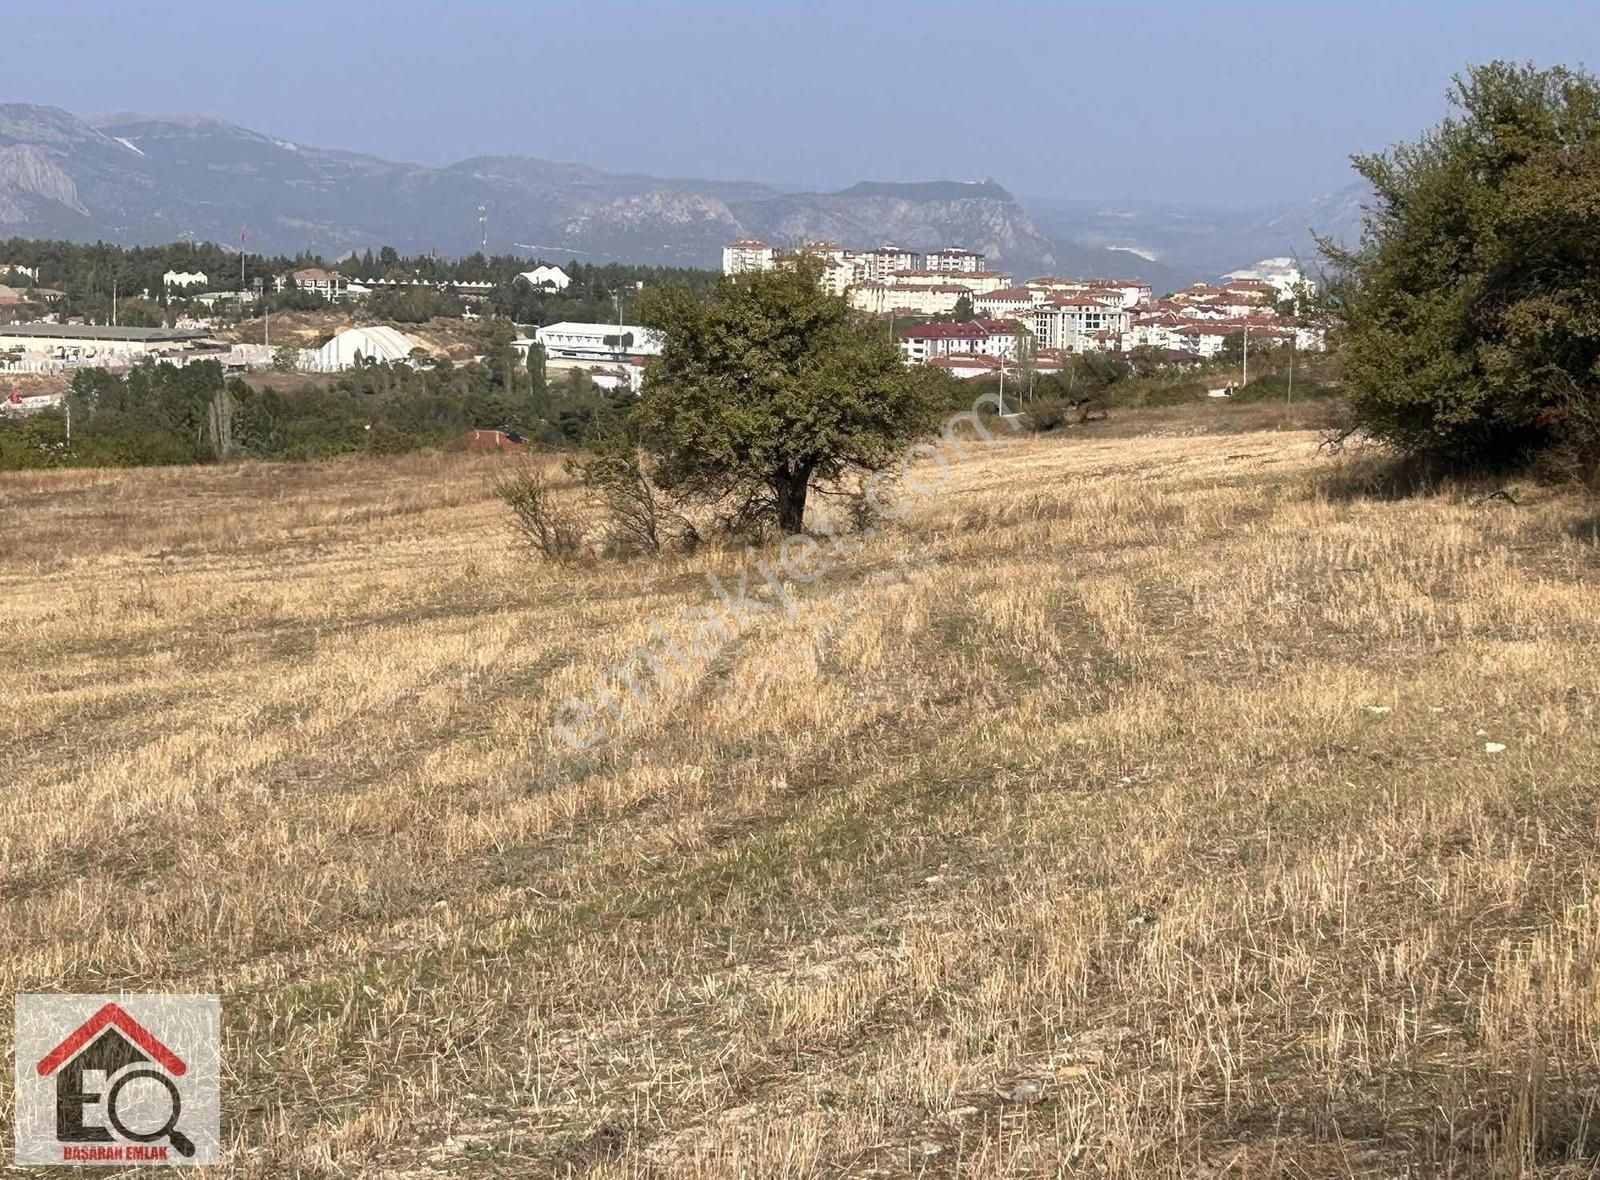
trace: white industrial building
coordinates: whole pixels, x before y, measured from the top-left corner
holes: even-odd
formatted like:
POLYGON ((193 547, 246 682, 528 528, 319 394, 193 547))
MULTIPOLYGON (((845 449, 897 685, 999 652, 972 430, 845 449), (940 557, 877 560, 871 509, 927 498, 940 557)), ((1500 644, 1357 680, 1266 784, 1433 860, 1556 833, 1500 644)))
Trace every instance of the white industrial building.
POLYGON ((193 287, 204 287, 208 281, 207 275, 202 272, 189 272, 170 270, 162 274, 163 287, 186 289, 193 287))
POLYGON ((536 290, 559 291, 565 290, 570 284, 570 278, 561 267, 550 265, 540 265, 529 271, 519 273, 517 278, 536 290))
POLYGON ((309 371, 322 372, 340 371, 373 362, 410 362, 412 349, 419 347, 415 341, 395 329, 385 326, 344 328, 319 349, 304 351, 300 367, 309 371))
POLYGON ((663 349, 658 334, 637 325, 561 322, 536 329, 533 339, 543 346, 549 358, 591 361, 622 361, 631 356, 646 356, 659 355, 663 349))
POLYGON ((0 324, 0 352, 25 361, 50 361, 68 363, 129 364, 141 359, 169 357, 190 350, 209 333, 203 330, 193 330, 31 322, 15 324, 0 324))

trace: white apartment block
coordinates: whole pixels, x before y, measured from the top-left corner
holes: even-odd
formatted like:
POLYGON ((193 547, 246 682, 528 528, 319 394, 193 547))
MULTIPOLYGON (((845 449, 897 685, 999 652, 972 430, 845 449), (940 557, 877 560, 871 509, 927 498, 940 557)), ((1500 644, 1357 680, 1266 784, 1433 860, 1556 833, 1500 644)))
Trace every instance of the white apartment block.
POLYGON ((1035 303, 1034 293, 1025 287, 1005 287, 976 295, 974 299, 974 311, 980 316, 991 318, 1005 318, 1031 325, 1035 303))
POLYGON ((723 249, 723 274, 730 275, 774 269, 776 263, 776 250, 769 244, 758 239, 747 238, 726 245, 723 249))
POLYGON ((946 315, 954 312, 961 298, 971 298, 971 292, 965 287, 953 283, 928 286, 907 286, 890 283, 861 283, 850 287, 849 298, 852 306, 859 310, 876 315, 902 314, 907 315, 946 315))
POLYGON ((992 271, 946 272, 923 268, 893 272, 883 281, 902 286, 931 286, 952 285, 961 286, 975 296, 1008 287, 1011 282, 1011 276, 1002 272, 992 271))
POLYGON ((1021 351, 1024 329, 1014 321, 974 319, 958 323, 938 322, 910 327, 898 332, 898 342, 903 356, 909 363, 923 363, 942 357, 958 355, 979 355, 1014 361, 1021 351))
POLYGON ((1119 337, 1129 326, 1130 315, 1116 300, 1086 295, 1057 294, 1034 309, 1033 323, 1034 339, 1039 347, 1077 352, 1103 347, 1106 338, 1095 335, 1104 332, 1119 337))
POLYGON ((976 272, 984 270, 984 254, 956 247, 947 247, 924 256, 922 268, 927 270, 954 273, 976 272))
POLYGON ((895 272, 918 269, 919 256, 913 252, 890 244, 873 250, 863 252, 860 256, 863 262, 863 281, 871 283, 886 283, 895 272))
POLYGON ((207 275, 202 272, 184 272, 169 270, 163 274, 162 279, 164 288, 177 288, 186 289, 197 286, 204 287, 208 281, 207 275))

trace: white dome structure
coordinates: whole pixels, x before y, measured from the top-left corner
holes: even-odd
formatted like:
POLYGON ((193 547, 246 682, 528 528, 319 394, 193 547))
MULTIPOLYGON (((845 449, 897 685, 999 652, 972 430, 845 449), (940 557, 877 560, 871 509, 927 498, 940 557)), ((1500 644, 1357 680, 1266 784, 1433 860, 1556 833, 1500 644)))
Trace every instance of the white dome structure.
POLYGON ((384 326, 346 328, 340 331, 328 342, 311 354, 307 367, 317 371, 335 371, 354 367, 363 360, 384 362, 408 360, 416 342, 397 330, 384 326))

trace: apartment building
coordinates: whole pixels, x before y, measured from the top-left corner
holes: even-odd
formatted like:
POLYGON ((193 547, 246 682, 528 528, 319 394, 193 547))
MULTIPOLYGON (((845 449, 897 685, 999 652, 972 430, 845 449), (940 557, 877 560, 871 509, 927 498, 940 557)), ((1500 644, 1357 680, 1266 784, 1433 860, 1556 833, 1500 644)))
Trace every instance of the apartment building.
POLYGON ((917 325, 903 329, 897 335, 902 354, 909 363, 923 363, 942 357, 957 355, 979 355, 1014 361, 1020 354, 1025 330, 1013 320, 974 319, 961 322, 941 322, 917 325))
POLYGON ((848 296, 852 307, 874 315, 947 315, 955 311, 960 300, 964 297, 971 298, 971 292, 967 287, 951 283, 922 286, 870 282, 851 285, 848 296))
POLYGON ((984 270, 985 255, 958 247, 947 247, 923 256, 922 269, 951 273, 970 273, 984 270))
POLYGON ((777 253, 773 246, 759 239, 747 238, 725 245, 723 249, 723 274, 730 275, 774 269, 776 263, 777 253))
POLYGON ((1130 315, 1116 299, 1088 295, 1056 294, 1034 309, 1033 334, 1038 347, 1078 352, 1103 346, 1104 337, 1095 337, 1096 333, 1107 332, 1119 338, 1129 327, 1130 315))

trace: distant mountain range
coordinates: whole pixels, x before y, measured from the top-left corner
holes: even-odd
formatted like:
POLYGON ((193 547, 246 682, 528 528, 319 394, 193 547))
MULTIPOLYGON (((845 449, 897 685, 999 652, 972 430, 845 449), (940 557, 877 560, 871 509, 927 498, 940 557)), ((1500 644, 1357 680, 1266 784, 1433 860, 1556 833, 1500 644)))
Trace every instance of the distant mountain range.
POLYGON ((387 244, 407 252, 469 253, 479 247, 479 208, 487 218, 490 252, 716 267, 725 241, 752 235, 780 244, 824 237, 858 249, 891 242, 921 251, 954 244, 984 252, 994 265, 1017 273, 1117 273, 1169 287, 1303 246, 1319 214, 1341 231, 1351 198, 1335 195, 1327 208, 1286 208, 1259 215, 1210 213, 1152 206, 1118 209, 1094 202, 1046 199, 1019 201, 995 181, 864 182, 835 193, 793 192, 756 182, 660 178, 512 155, 475 157, 440 169, 300 144, 209 118, 115 115, 89 121, 55 107, 0 103, 0 235, 147 244, 189 239, 232 243, 247 226, 250 249, 273 253, 312 251, 331 258, 387 244))

